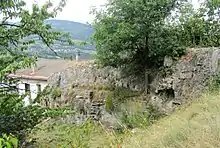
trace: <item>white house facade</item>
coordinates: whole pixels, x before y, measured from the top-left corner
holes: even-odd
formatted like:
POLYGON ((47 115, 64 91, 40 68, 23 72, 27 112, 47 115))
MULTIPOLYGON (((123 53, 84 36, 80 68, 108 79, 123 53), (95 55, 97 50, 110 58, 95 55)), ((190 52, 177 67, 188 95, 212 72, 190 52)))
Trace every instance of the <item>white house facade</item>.
POLYGON ((24 99, 25 106, 31 103, 37 96, 48 84, 48 78, 54 73, 59 72, 65 69, 66 69, 72 65, 73 61, 65 60, 60 60, 43 59, 39 59, 36 63, 36 67, 32 68, 23 69, 18 71, 14 74, 9 74, 8 77, 19 79, 19 81, 17 84, 17 88, 20 95, 27 94, 27 95, 24 99))
POLYGON ((47 85, 47 81, 37 80, 25 79, 21 79, 19 83, 18 82, 19 94, 21 94, 21 95, 29 92, 30 94, 29 98, 28 96, 24 98, 24 102, 25 104, 29 104, 31 100, 32 102, 37 96, 47 85))

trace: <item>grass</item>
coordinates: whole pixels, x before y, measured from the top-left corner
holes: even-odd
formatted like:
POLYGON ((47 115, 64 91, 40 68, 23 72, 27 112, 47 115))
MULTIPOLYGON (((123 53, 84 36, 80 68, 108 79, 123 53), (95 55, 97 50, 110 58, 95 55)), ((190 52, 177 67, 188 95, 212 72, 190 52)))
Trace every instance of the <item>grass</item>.
POLYGON ((124 139, 123 147, 128 148, 188 148, 214 148, 220 147, 220 93, 216 91, 215 93, 202 95, 204 96, 191 102, 186 105, 181 109, 171 115, 164 118, 160 120, 149 128, 145 130, 141 129, 137 130, 135 134, 131 136, 124 139))
MULTIPOLYGON (((125 138, 131 136, 131 127, 136 128, 145 128, 151 125, 157 117, 160 117, 160 114, 157 114, 157 110, 149 108, 147 112, 143 112, 143 103, 130 101, 125 103, 120 106, 121 110, 120 114, 121 112, 126 114, 122 114, 121 118, 118 118, 118 125, 112 129, 106 129, 104 125, 99 122, 86 122, 82 125, 66 124, 58 118, 54 118, 38 125, 36 129, 32 131, 32 133, 28 136, 35 141, 36 141, 34 146, 41 148, 48 147, 48 148, 52 147, 83 148, 115 148, 122 144, 125 138)), ((57 114, 57 111, 52 110, 50 113, 57 114)))
MULTIPOLYGON (((53 122, 44 123, 40 125, 38 130, 34 131, 31 136, 32 138, 36 139, 36 147, 50 147, 91 148, 162 148, 216 148, 220 147, 220 91, 218 92, 206 93, 201 98, 195 99, 182 107, 171 115, 158 120, 151 125, 146 122, 146 126, 136 126, 136 130, 128 130, 125 125, 122 133, 111 130, 105 130, 101 124, 88 122, 79 126, 53 122)), ((140 120, 141 115, 127 117, 125 121, 126 122, 139 125, 145 124, 144 120, 140 120)))
POLYGON ((113 148, 117 148, 118 145, 122 143, 122 139, 124 139, 124 135, 125 136, 129 134, 123 134, 117 133, 113 131, 108 131, 103 128, 103 126, 97 123, 93 123, 88 121, 81 125, 77 125, 60 123, 56 121, 48 121, 38 126, 38 128, 29 135, 29 140, 35 141, 34 143, 34 147, 43 148, 55 148, 53 147, 62 148, 113 148))

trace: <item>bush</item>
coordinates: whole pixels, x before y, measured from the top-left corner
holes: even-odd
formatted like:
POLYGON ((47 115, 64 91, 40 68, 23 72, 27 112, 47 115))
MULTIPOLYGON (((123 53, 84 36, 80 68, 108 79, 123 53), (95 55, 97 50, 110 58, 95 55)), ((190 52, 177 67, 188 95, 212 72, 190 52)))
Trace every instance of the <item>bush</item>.
POLYGON ((105 106, 106 111, 110 113, 113 111, 115 107, 113 101, 114 97, 113 99, 113 95, 111 92, 107 97, 106 99, 105 106))
POLYGON ((57 87, 52 89, 51 97, 55 100, 57 100, 55 99, 61 97, 62 92, 60 88, 57 87))
POLYGON ((23 103, 23 97, 15 93, 15 94, 10 93, 4 94, 0 93, 0 99, 1 97, 0 104, 0 134, 4 134, 2 133, 8 134, 12 134, 16 136, 22 136, 27 130, 32 128, 42 120, 44 110, 39 106, 35 105, 24 106, 23 103))
POLYGON ((64 106, 66 107, 52 108, 45 108, 44 116, 47 117, 55 118, 56 117, 63 117, 67 115, 74 115, 75 112, 73 112, 72 106, 64 106))
POLYGON ((209 82, 209 91, 214 91, 219 90, 220 86, 220 74, 217 75, 212 78, 211 79, 209 82))
POLYGON ((11 135, 9 136, 5 134, 3 134, 0 138, 0 148, 13 148, 11 147, 16 148, 18 148, 18 139, 14 137, 11 135))

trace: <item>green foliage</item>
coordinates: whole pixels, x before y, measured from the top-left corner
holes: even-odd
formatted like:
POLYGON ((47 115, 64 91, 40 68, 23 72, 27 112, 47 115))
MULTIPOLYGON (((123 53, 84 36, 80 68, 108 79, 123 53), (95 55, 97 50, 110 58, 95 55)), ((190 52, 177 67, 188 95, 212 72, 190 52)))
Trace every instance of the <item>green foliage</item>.
POLYGON ((5 134, 3 134, 0 138, 0 148, 18 148, 18 139, 12 136, 9 136, 5 134))
POLYGON ((161 67, 159 70, 160 74, 161 72, 162 77, 166 77, 172 74, 173 73, 173 69, 169 67, 161 67))
POLYGON ((177 59, 186 53, 186 47, 208 47, 213 46, 217 47, 220 46, 220 19, 219 0, 208 0, 203 3, 198 10, 194 9, 191 3, 187 1, 171 0, 153 0, 109 0, 105 10, 102 10, 98 12, 94 12, 96 15, 96 19, 94 25, 95 32, 92 39, 95 42, 97 51, 96 58, 98 62, 101 66, 108 66, 119 67, 123 69, 126 74, 139 74, 144 72, 148 69, 157 68, 162 66, 165 55, 175 59, 177 59))
POLYGON ((141 112, 132 112, 132 113, 127 111, 123 111, 122 114, 121 120, 123 124, 124 124, 129 128, 145 128, 149 126, 154 123, 154 122, 160 118, 164 117, 164 114, 160 112, 157 108, 151 105, 149 105, 146 110, 147 111, 141 112))
POLYGON ((219 9, 215 6, 212 4, 219 4, 219 0, 211 0, 204 2, 204 4, 197 10, 195 10, 191 4, 187 3, 180 11, 181 14, 179 18, 179 21, 176 27, 181 31, 179 35, 179 40, 180 38, 181 43, 188 47, 214 47, 212 46, 218 47, 220 44, 219 37, 220 39, 220 26, 219 22, 220 20, 218 14, 220 13, 219 9))
POLYGON ((23 97, 21 97, 17 94, 12 94, 14 93, 11 94, 6 94, 8 95, 2 94, 0 94, 0 99, 1 97, 0 104, 0 114, 1 112, 0 121, 0 133, 12 134, 18 136, 22 136, 18 138, 22 138, 27 131, 32 128, 42 120, 44 110, 39 107, 40 106, 34 105, 24 106, 23 103, 23 97))
POLYGON ((177 32, 170 27, 171 26, 165 24, 165 20, 178 5, 177 0, 167 0, 163 1, 159 0, 149 0, 145 1, 141 0, 109 0, 106 11, 97 12, 95 21, 94 26, 95 32, 93 38, 94 43, 95 41, 97 54, 96 57, 99 63, 103 66, 107 66, 122 67, 128 72, 135 74, 141 73, 145 72, 149 68, 161 66, 163 59, 166 55, 176 58, 182 56, 185 52, 185 48, 182 46, 180 44, 177 37, 177 32))
POLYGON ((62 91, 60 88, 56 87, 57 88, 52 88, 51 96, 55 101, 57 97, 58 98, 61 97, 62 91))
POLYGON ((129 90, 125 88, 124 88, 117 87, 112 90, 114 91, 111 91, 108 95, 106 99, 105 105, 105 109, 109 112, 110 112, 110 113, 114 111, 118 108, 120 104, 133 97, 141 95, 140 94, 140 92, 136 92, 129 90))
POLYGON ((126 125, 129 128, 139 127, 143 127, 145 128, 149 126, 149 123, 146 115, 144 114, 146 113, 137 113, 131 114, 127 112, 123 112, 121 119, 122 123, 126 125))
POLYGON ((108 95, 105 102, 105 110, 110 113, 114 110, 113 96, 113 94, 112 93, 108 94, 108 95))
POLYGON ((75 132, 74 130, 74 135, 75 135, 73 140, 72 141, 71 145, 73 146, 71 147, 80 148, 89 148, 89 144, 90 136, 89 138, 92 128, 92 126, 90 122, 85 122, 87 123, 82 123, 84 124, 80 125, 80 128, 76 128, 75 132))
MULTIPOLYGON (((61 37, 64 38, 64 42, 68 42, 68 43, 72 42, 67 34, 61 33, 62 32, 53 31, 51 25, 43 23, 45 20, 51 18, 55 17, 57 12, 60 11, 65 4, 65 0, 61 0, 59 5, 55 11, 51 12, 47 11, 52 7, 52 3, 48 2, 40 8, 37 4, 33 4, 32 11, 29 11, 25 9, 24 10, 25 2, 21 0, 20 1, 10 0, 6 2, 1 2, 0 11, 3 17, 0 26, 0 44, 1 48, 0 53, 0 60, 1 64, 0 69, 0 79, 2 80, 5 74, 14 72, 18 69, 31 66, 35 61, 37 57, 30 57, 23 51, 26 51, 30 45, 34 44, 36 40, 34 38, 28 40, 24 39, 32 35, 37 36, 45 45, 49 46, 53 44, 55 40, 59 40, 61 37), (11 23, 10 20, 20 18, 20 23, 11 23)), ((49 48, 54 51, 51 47, 49 48)))
POLYGON ((213 92, 214 91, 219 91, 220 87, 220 74, 217 75, 210 79, 208 86, 209 84, 209 91, 213 92))
POLYGON ((51 25, 45 24, 45 20, 50 18, 54 18, 57 14, 65 6, 66 0, 61 0, 57 7, 56 5, 53 12, 47 11, 52 7, 52 3, 48 0, 41 8, 36 4, 32 4, 32 11, 26 10, 25 7, 26 3, 22 0, 10 0, 6 1, 0 1, 0 12, 2 17, 0 24, 0 87, 0 133, 11 134, 15 135, 20 139, 22 139, 26 132, 36 126, 41 120, 44 116, 44 109, 37 105, 32 105, 24 106, 23 100, 27 95, 18 95, 18 89, 11 84, 17 84, 15 80, 7 77, 7 74, 14 73, 19 69, 29 67, 35 64, 37 57, 27 55, 26 52, 29 46, 34 44, 37 38, 33 38, 27 39, 27 38, 34 35, 42 41, 42 43, 49 47, 51 51, 52 51, 56 54, 51 46, 55 40, 60 40, 61 37, 64 42, 71 44, 73 43, 68 34, 52 30, 51 25), (16 19, 19 18, 20 21, 17 24, 10 21, 16 19))
POLYGON ((37 130, 32 132, 34 139, 36 136, 37 143, 35 143, 35 147, 60 147, 67 148, 65 147, 80 148, 89 148, 92 137, 91 138, 91 133, 96 130, 96 126, 91 121, 87 121, 79 125, 70 124, 66 124, 55 121, 54 122, 50 121, 50 122, 39 125, 37 130), (35 135, 38 134, 40 135, 35 135))
POLYGON ((66 107, 52 108, 46 108, 44 113, 44 117, 49 117, 53 118, 58 117, 64 117, 68 115, 69 115, 73 116, 75 113, 72 108, 72 106, 64 106, 66 107))

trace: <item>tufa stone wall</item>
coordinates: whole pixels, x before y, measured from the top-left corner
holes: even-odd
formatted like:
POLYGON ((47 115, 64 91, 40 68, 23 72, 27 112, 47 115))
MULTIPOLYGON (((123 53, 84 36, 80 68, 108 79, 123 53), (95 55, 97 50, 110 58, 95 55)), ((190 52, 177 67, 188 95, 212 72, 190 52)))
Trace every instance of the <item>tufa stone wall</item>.
MULTIPOLYGON (((208 89, 208 83, 210 79, 214 76, 219 73, 219 68, 220 48, 204 48, 202 49, 189 49, 187 55, 183 57, 178 61, 174 61, 170 58, 166 57, 164 61, 164 67, 156 72, 149 73, 150 79, 150 94, 147 96, 150 96, 150 101, 154 104, 162 108, 167 109, 174 107, 172 106, 180 105, 185 99, 190 98, 196 97, 200 95, 208 89)), ((58 87, 62 89, 63 91, 61 96, 61 100, 72 103, 76 96, 82 94, 86 90, 93 90, 95 99, 99 97, 103 101, 105 101, 109 88, 107 87, 123 87, 128 88, 132 90, 139 91, 145 90, 145 81, 141 78, 133 78, 135 77, 124 78, 122 77, 119 69, 108 67, 100 69, 92 62, 85 64, 81 65, 79 64, 71 67, 61 72, 52 75, 49 80, 49 86, 58 87), (90 86, 102 87, 97 89, 91 88, 90 86)))
POLYGON ((127 78, 123 78, 121 75, 120 70, 119 70, 115 68, 107 67, 100 69, 98 68, 94 62, 90 62, 90 63, 79 65, 81 64, 75 65, 61 72, 53 74, 49 79, 49 85, 59 87, 63 89, 69 87, 85 87, 93 85, 94 86, 112 86, 123 87, 128 88, 135 91, 140 91, 144 89, 144 85, 143 80, 132 77, 127 78))
POLYGON ((186 56, 175 62, 174 62, 168 58, 164 61, 164 67, 165 71, 171 71, 169 74, 164 76, 161 72, 156 75, 153 81, 150 85, 151 85, 151 102, 167 111, 171 111, 177 105, 181 104, 188 99, 193 99, 191 98, 199 97, 200 95, 208 90, 211 78, 214 76, 219 74, 219 70, 220 48, 204 48, 202 49, 188 49, 186 56))

